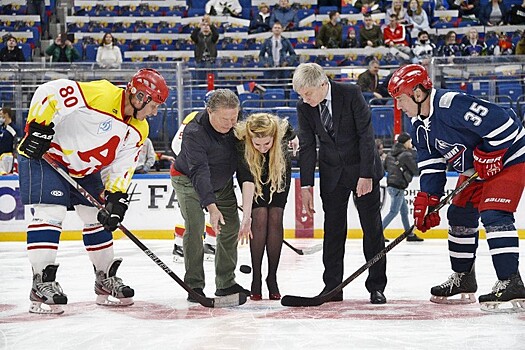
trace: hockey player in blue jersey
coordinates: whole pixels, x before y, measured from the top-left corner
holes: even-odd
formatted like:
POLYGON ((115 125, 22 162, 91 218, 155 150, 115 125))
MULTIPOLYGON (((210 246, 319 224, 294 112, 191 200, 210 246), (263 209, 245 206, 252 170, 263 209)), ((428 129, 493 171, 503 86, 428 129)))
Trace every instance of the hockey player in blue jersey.
POLYGON ((431 301, 438 303, 475 303, 474 294, 477 290, 474 265, 478 244, 480 219, 485 229, 491 257, 498 279, 491 293, 479 296, 481 309, 487 311, 525 311, 525 288, 518 269, 519 251, 519 236, 513 220, 525 185, 525 130, 513 111, 504 109, 495 104, 459 92, 432 88, 432 83, 425 69, 421 65, 413 64, 398 69, 391 78, 388 88, 390 95, 396 99, 398 108, 412 118, 412 138, 418 154, 418 167, 420 171, 420 190, 414 201, 414 224, 422 233, 440 224, 440 218, 437 212, 427 214, 427 210, 437 205, 444 194, 447 162, 459 173, 458 186, 475 170, 480 178, 454 198, 447 212, 449 224, 448 246, 453 273, 445 283, 431 288, 431 301), (512 308, 499 307, 501 303, 512 303, 512 308), (448 298, 461 293, 461 300, 448 298))

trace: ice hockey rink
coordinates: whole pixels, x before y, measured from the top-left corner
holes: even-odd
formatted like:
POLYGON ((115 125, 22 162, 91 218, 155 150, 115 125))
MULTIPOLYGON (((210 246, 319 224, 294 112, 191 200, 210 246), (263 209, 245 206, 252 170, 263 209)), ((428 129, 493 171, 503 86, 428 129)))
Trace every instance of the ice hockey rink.
MULTIPOLYGON (((116 255, 124 258, 118 274, 125 282, 135 289, 135 305, 123 308, 96 306, 93 289, 94 275, 81 241, 61 241, 57 261, 61 264, 56 277, 70 300, 63 315, 37 315, 28 313, 31 272, 23 242, 0 242, 0 349, 317 349, 525 349, 525 313, 491 314, 481 311, 478 304, 462 305, 437 305, 429 301, 429 287, 445 281, 450 274, 446 240, 428 239, 421 243, 402 242, 387 254, 387 272, 389 280, 385 293, 389 303, 382 305, 371 305, 368 300, 369 295, 364 286, 366 272, 344 288, 344 301, 310 308, 290 308, 281 306, 279 301, 268 301, 268 291, 263 288, 263 301, 247 301, 245 305, 229 308, 207 308, 186 301, 186 292, 127 238, 114 241, 116 255)), ((322 288, 322 252, 301 256, 284 246, 278 276, 281 293, 314 297, 322 288)), ((490 291, 496 280, 485 240, 481 239, 476 266, 479 289, 477 295, 490 291)), ((143 240, 145 244, 181 278, 184 273, 183 264, 171 261, 173 242, 168 240, 143 240)), ((347 240, 344 276, 349 276, 365 262, 360 239, 347 240)), ((215 290, 212 262, 205 262, 207 285, 204 292, 211 297, 215 290)), ((298 248, 307 248, 322 243, 317 239, 287 240, 298 248)), ((239 265, 249 264, 249 249, 243 245, 239 249, 239 265)), ((237 271, 237 281, 246 288, 250 287, 251 276, 237 271)), ((525 256, 525 249, 521 244, 521 256, 525 256)))

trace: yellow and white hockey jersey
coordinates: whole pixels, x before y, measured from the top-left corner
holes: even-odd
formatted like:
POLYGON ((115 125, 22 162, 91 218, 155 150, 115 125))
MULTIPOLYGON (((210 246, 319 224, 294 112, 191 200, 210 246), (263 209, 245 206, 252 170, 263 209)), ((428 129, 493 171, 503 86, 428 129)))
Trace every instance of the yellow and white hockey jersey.
POLYGON ((102 178, 106 190, 113 192, 125 192, 131 180, 142 144, 148 135, 149 127, 146 120, 141 121, 129 116, 124 116, 125 96, 124 90, 105 80, 89 82, 80 82, 64 79, 59 79, 41 85, 36 91, 32 99, 27 123, 34 121, 40 124, 48 125, 53 121, 55 133, 49 153, 58 161, 66 167, 72 176, 81 177, 101 171, 102 178))

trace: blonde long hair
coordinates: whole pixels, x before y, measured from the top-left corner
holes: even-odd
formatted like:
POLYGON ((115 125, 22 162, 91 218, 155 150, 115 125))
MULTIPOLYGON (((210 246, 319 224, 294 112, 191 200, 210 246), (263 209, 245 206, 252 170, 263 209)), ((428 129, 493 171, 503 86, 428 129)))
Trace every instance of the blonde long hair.
POLYGON ((286 161, 282 141, 288 129, 288 122, 274 115, 267 113, 256 113, 251 115, 244 121, 238 123, 235 127, 235 135, 240 140, 244 140, 244 157, 247 164, 254 179, 255 191, 255 201, 263 196, 262 189, 263 185, 270 184, 270 195, 269 202, 271 202, 274 192, 284 192, 286 184, 286 161), (266 137, 273 137, 273 144, 268 152, 269 156, 268 176, 266 182, 262 183, 262 178, 265 160, 265 156, 253 147, 253 138, 264 138, 266 137))

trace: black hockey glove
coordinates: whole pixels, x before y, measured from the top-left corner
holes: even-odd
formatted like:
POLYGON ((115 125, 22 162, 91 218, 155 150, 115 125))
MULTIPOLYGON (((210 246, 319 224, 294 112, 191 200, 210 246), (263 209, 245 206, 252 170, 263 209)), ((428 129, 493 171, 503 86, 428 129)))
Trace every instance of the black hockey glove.
POLYGON ((39 124, 34 121, 29 124, 28 133, 21 142, 19 149, 19 153, 29 158, 37 159, 41 159, 43 155, 47 152, 50 147, 55 131, 53 130, 54 124, 50 123, 48 126, 39 124))
POLYGON ((118 226, 123 220, 125 213, 128 208, 127 202, 128 194, 120 192, 111 193, 106 191, 105 196, 105 208, 100 210, 97 215, 97 220, 103 225, 105 229, 112 231, 116 230, 118 226))

